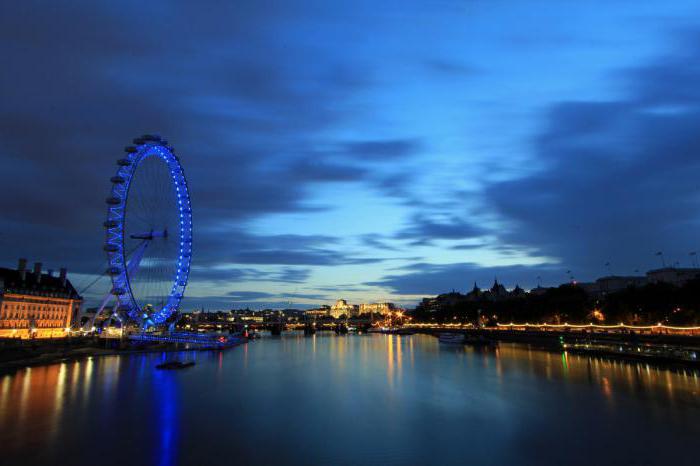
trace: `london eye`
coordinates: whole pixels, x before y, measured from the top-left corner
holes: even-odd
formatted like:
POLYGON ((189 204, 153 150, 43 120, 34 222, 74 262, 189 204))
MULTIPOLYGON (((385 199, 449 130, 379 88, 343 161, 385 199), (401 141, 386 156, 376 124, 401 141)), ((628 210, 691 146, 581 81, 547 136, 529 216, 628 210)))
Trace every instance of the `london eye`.
MULTIPOLYGON (((108 257, 107 273, 111 278, 111 297, 116 298, 115 314, 125 316, 145 327, 163 324, 178 308, 187 284, 192 250, 192 215, 188 189, 182 166, 166 141, 155 135, 143 135, 125 148, 126 155, 117 161, 118 168, 115 176, 111 177, 111 193, 107 200, 107 218, 104 224, 106 239, 104 247, 108 257)), ((105 298, 98 313, 102 311, 109 298, 105 298)))

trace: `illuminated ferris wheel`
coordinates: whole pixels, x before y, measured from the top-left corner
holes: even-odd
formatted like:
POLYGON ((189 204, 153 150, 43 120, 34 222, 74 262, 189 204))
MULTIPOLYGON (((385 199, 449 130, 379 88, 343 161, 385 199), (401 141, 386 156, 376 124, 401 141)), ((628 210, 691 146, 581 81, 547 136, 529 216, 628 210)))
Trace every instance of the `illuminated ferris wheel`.
MULTIPOLYGON (((192 249, 192 220, 190 198, 184 173, 179 161, 166 141, 157 136, 145 135, 133 140, 134 145, 125 147, 126 156, 116 161, 119 167, 115 176, 111 178, 111 195, 106 200, 108 207, 105 223, 106 237, 104 249, 107 253, 109 265, 107 271, 112 283, 111 296, 117 299, 116 314, 124 315, 146 327, 163 323, 177 310, 184 293, 188 280, 192 249)), ((103 301, 98 312, 102 311, 109 297, 103 301)))

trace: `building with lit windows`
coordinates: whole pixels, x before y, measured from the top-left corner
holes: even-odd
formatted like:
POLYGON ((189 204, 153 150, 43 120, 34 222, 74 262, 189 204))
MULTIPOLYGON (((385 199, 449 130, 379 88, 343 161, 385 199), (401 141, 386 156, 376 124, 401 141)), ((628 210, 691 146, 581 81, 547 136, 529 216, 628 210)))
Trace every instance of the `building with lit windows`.
POLYGON ((348 304, 346 300, 342 299, 338 299, 335 304, 331 306, 329 315, 334 318, 338 318, 342 316, 351 317, 358 315, 358 311, 359 307, 356 305, 348 304))
POLYGON ((315 309, 311 309, 304 311, 304 315, 307 317, 318 318, 326 317, 330 315, 330 306, 324 305, 319 308, 315 309))
POLYGON ((53 271, 42 272, 41 263, 36 263, 31 271, 26 269, 27 259, 20 259, 16 269, 0 268, 0 338, 58 338, 66 336, 73 320, 79 312, 82 299, 67 278, 67 272, 65 268, 60 269, 58 276, 54 276, 53 271))
POLYGON ((382 303, 360 304, 359 309, 359 314, 377 314, 386 315, 399 309, 393 304, 395 303, 386 302, 382 303))

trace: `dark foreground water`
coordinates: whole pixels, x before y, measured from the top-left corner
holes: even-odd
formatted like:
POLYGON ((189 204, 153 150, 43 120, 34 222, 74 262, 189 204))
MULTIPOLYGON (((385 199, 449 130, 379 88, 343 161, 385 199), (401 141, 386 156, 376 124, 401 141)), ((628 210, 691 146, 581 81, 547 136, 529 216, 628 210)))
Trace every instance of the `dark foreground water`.
POLYGON ((501 465, 700 464, 700 379, 697 373, 671 372, 641 365, 608 362, 532 350, 523 346, 503 345, 497 351, 445 347, 429 336, 337 336, 325 333, 312 338, 292 334, 276 339, 271 337, 221 353, 187 353, 180 356, 197 359, 195 368, 173 372, 153 370, 155 364, 174 354, 158 354, 102 358, 28 369, 0 378, 0 465, 306 465, 361 464, 392 465, 501 465))

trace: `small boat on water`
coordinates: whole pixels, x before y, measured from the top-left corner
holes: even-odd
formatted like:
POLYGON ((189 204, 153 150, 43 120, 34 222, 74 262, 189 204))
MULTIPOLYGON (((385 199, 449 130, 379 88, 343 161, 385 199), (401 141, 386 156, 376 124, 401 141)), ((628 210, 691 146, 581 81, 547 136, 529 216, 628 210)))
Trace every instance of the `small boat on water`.
POLYGON ((438 338, 440 343, 451 344, 465 344, 465 335, 460 333, 439 333, 438 338))
POLYGON ((156 365, 156 369, 169 370, 183 369, 185 368, 194 366, 195 362, 191 361, 187 362, 177 361, 170 361, 156 365))

